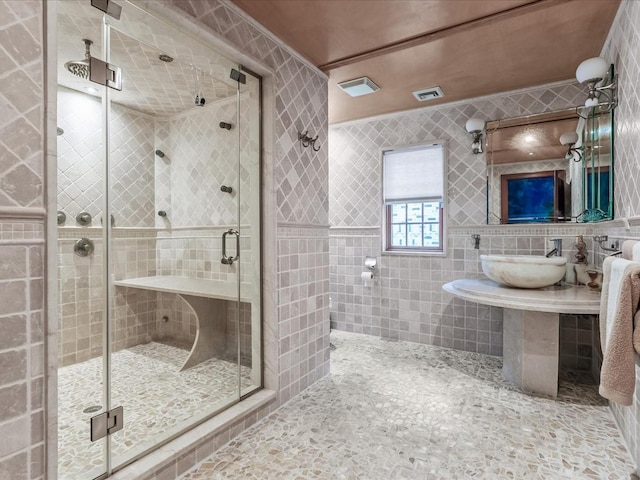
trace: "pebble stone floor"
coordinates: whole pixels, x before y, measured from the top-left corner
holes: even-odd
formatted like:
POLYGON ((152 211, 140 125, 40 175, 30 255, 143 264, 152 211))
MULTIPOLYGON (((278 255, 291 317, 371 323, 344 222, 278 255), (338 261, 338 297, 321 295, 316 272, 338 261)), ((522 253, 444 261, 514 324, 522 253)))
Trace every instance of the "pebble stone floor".
POLYGON ((572 378, 561 382, 558 400, 528 396, 501 378, 502 358, 398 341, 391 341, 365 335, 334 331, 330 338, 336 348, 331 353, 331 373, 182 476, 181 480, 259 479, 264 480, 312 479, 419 480, 579 479, 618 480, 629 479, 634 468, 608 408, 594 385, 577 384, 572 378))
MULTIPOLYGON (((236 398, 238 390, 237 363, 222 359, 210 359, 183 372, 179 371, 190 351, 181 345, 152 342, 116 352, 112 355, 112 405, 124 407, 125 428, 112 435, 112 449, 116 459, 120 456, 130 457, 133 452, 148 447, 195 416, 204 413, 205 409, 219 402, 236 398)), ((89 442, 89 419, 104 409, 91 413, 82 412, 85 408, 102 404, 102 386, 103 358, 95 358, 88 361, 60 368, 58 372, 59 406, 58 432, 59 480, 92 479, 104 470, 103 441, 89 442)), ((242 388, 250 386, 250 368, 241 366, 242 388)))

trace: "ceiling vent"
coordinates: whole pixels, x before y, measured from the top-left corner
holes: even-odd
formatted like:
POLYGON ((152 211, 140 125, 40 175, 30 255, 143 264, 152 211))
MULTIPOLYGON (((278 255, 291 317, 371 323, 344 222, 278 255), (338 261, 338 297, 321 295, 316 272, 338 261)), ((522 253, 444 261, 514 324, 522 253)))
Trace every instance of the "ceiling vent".
POLYGON ((362 77, 355 79, 346 81, 338 83, 338 87, 351 96, 354 97, 360 96, 376 92, 381 89, 376 84, 367 77, 362 77))
POLYGON ((421 102, 431 100, 438 99, 444 97, 444 94, 442 90, 439 86, 434 86, 436 87, 431 87, 417 91, 412 92, 416 99, 421 102))

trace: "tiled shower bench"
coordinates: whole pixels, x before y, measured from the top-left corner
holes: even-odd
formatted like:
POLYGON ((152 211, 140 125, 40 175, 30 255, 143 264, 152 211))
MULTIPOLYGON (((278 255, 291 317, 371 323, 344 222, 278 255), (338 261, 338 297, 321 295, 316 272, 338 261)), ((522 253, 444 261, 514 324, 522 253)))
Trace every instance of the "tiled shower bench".
MULTIPOLYGON (((224 346, 225 339, 220 327, 226 317, 227 301, 238 301, 251 303, 251 300, 243 295, 239 295, 237 282, 174 276, 153 276, 114 281, 114 286, 119 287, 134 288, 176 294, 186 301, 194 311, 197 321, 197 331, 195 340, 190 353, 180 370, 183 371, 215 356, 215 352, 224 346)), ((243 294, 251 291, 249 283, 240 283, 240 290, 243 294)))

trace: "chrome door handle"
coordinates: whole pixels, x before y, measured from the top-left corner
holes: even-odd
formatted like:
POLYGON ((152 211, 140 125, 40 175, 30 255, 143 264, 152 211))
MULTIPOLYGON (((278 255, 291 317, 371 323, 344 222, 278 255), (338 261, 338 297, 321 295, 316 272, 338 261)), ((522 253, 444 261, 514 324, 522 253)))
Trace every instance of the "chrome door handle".
POLYGON ((221 263, 227 265, 231 265, 239 259, 240 249, 240 236, 238 230, 230 229, 222 234, 222 254, 221 263), (236 235, 236 257, 226 256, 226 237, 229 235, 236 235))

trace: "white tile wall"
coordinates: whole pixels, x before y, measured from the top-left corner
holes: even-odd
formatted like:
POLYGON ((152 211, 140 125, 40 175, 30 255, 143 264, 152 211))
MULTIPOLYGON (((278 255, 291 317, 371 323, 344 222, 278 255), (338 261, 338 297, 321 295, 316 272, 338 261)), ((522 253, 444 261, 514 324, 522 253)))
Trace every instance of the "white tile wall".
MULTIPOLYGON (((75 217, 79 212, 89 212, 93 217, 92 225, 99 226, 103 207, 103 156, 101 99, 61 87, 58 91, 58 124, 65 132, 58 136, 58 209, 67 215, 66 226, 76 226, 75 217)), ((112 211, 117 227, 148 227, 154 225, 154 121, 151 117, 112 103, 111 141, 112 189, 112 211)))
POLYGON ((166 158, 157 160, 157 164, 161 163, 168 164, 170 171, 170 185, 158 184, 157 189, 170 191, 171 203, 167 218, 171 226, 230 225, 237 222, 237 192, 238 140, 237 131, 218 128, 218 123, 222 121, 237 124, 237 107, 234 97, 227 101, 197 109, 192 109, 187 114, 172 116, 168 121, 168 141, 163 142, 166 158), (230 195, 219 190, 222 185, 232 186, 236 192, 230 195))

